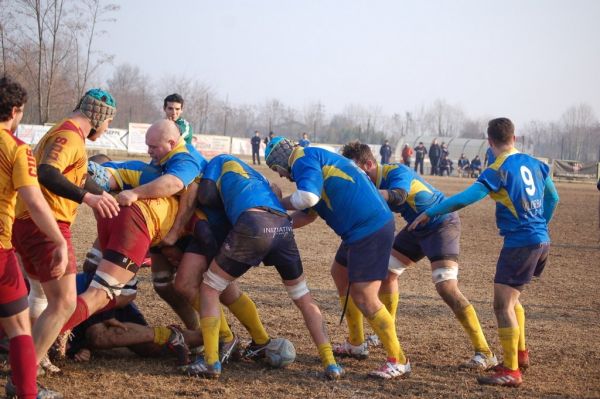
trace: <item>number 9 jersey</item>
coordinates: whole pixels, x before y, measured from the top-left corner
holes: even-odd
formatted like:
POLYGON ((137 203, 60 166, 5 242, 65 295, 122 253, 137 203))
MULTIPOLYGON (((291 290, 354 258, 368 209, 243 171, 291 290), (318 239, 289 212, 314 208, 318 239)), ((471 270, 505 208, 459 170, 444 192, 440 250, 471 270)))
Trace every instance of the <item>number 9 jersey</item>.
POLYGON ((504 247, 521 247, 550 241, 546 220, 544 216, 544 194, 545 184, 550 172, 547 165, 528 155, 520 153, 515 148, 499 155, 495 162, 483 171, 477 180, 490 190, 490 197, 496 201, 496 218, 497 226, 505 240, 504 247))

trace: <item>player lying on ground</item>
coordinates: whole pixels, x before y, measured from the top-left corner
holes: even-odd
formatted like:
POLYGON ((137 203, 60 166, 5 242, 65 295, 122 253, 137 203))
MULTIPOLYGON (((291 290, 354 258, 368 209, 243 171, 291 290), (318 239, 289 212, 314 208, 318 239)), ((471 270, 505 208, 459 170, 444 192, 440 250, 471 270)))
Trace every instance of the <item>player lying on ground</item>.
POLYGON ((488 141, 496 159, 489 167, 484 170, 472 186, 420 214, 408 228, 414 230, 436 217, 462 208, 489 196, 496 201, 496 223, 505 241, 497 263, 494 284, 494 309, 498 325, 498 333, 503 352, 503 363, 493 369, 494 375, 477 378, 480 384, 510 386, 519 386, 522 382, 521 369, 529 367, 529 353, 525 344, 525 313, 519 299, 522 290, 531 280, 533 276, 540 276, 547 262, 550 238, 548 232, 548 226, 558 201, 558 196, 547 165, 528 155, 519 153, 514 146, 515 141, 514 126, 508 118, 498 118, 490 121, 487 129, 488 141))
POLYGON ((318 214, 343 240, 336 254, 332 269, 336 274, 335 281, 343 305, 348 294, 381 340, 388 358, 382 367, 370 373, 370 375, 386 379, 408 376, 412 368, 399 343, 393 318, 378 297, 381 281, 386 278, 394 234, 394 223, 393 216, 388 206, 365 174, 350 160, 326 150, 311 147, 303 148, 282 137, 276 137, 266 147, 266 164, 280 175, 296 183, 297 191, 282 200, 283 206, 289 210, 299 210, 292 215, 294 227, 301 227, 314 221, 318 214))
MULTIPOLYGON (((458 264, 461 224, 457 212, 431 219, 426 225, 420 226, 416 231, 409 231, 406 227, 397 234, 393 244, 392 255, 389 259, 388 272, 379 291, 379 296, 394 319, 399 301, 398 287, 398 278, 405 270, 426 256, 430 262, 433 282, 439 295, 451 309, 469 337, 473 346, 474 354, 464 366, 483 370, 496 366, 498 362, 487 343, 474 308, 458 287, 458 264)), ((381 194, 392 211, 401 214, 409 225, 419 214, 445 199, 444 195, 428 183, 407 166, 397 163, 382 165, 378 164, 368 145, 354 142, 343 146, 342 154, 356 163, 369 177, 381 194)), ((350 298, 346 314, 349 331, 349 339, 343 344, 334 346, 334 353, 363 359, 368 353, 368 347, 364 337, 362 315, 350 298)), ((334 278, 340 273, 336 270, 331 270, 334 278)))

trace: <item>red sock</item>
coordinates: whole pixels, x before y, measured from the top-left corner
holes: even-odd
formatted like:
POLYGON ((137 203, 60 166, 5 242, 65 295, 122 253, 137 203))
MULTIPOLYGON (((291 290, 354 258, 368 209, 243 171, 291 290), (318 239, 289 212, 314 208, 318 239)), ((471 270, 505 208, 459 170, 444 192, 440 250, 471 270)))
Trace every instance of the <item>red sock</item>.
POLYGON ((83 299, 78 296, 77 299, 77 304, 75 310, 68 321, 66 322, 61 331, 62 334, 65 331, 73 329, 76 326, 87 319, 89 316, 89 310, 87 305, 83 299))
POLYGON ((34 399, 37 395, 36 375, 37 370, 35 350, 33 340, 30 335, 19 335, 9 340, 9 358, 12 375, 12 380, 16 388, 17 394, 19 398, 34 399))

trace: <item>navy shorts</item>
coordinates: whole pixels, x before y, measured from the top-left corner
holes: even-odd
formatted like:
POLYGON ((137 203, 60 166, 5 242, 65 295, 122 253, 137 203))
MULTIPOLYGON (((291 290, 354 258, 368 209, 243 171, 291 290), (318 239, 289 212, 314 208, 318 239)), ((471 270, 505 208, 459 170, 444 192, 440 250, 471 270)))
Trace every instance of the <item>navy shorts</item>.
POLYGON ((509 248, 503 247, 498 260, 495 274, 494 283, 507 285, 515 287, 529 283, 533 276, 539 277, 543 271, 547 262, 549 251, 549 243, 541 243, 524 247, 509 248))
POLYGON ((394 235, 395 227, 394 220, 391 220, 381 228, 373 233, 353 243, 346 243, 342 242, 335 256, 335 261, 348 269, 349 282, 365 282, 385 279, 387 275, 389 262, 394 235))
POLYGON ((223 270, 235 278, 239 277, 252 267, 258 265, 262 262, 269 267, 274 265, 283 280, 293 280, 301 276, 303 272, 302 263, 294 237, 291 221, 287 215, 280 213, 253 211, 245 211, 239 218, 227 236, 216 257, 216 261, 223 270))
POLYGON ((195 224, 193 234, 186 247, 184 252, 190 252, 196 254, 203 255, 207 258, 209 262, 215 257, 219 249, 219 244, 208 221, 204 220, 198 220, 195 224))
POLYGON ((399 232, 394 240, 393 249, 399 252, 414 262, 417 262, 426 256, 431 263, 440 260, 448 260, 457 261, 460 251, 461 222, 457 212, 452 212, 444 221, 430 229, 408 231, 406 227, 399 232))

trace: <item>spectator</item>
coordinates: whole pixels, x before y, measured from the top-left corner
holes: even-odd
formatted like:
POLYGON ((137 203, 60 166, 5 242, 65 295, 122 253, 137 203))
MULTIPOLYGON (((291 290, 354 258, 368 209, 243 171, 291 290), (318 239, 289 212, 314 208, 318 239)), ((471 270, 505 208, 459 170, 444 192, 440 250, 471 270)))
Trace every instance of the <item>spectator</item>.
POLYGON ((433 139, 432 143, 429 150, 429 157, 431 165, 431 175, 438 175, 439 173, 439 164, 441 157, 442 150, 439 144, 437 144, 437 139, 433 139))
POLYGON ((164 100, 163 110, 164 110, 166 118, 175 122, 181 135, 187 144, 191 144, 193 137, 193 129, 190 123, 181 116, 184 106, 184 100, 181 95, 175 93, 167 96, 164 100))
POLYGON ((450 158, 449 157, 448 145, 444 142, 442 142, 441 147, 441 155, 442 159, 444 157, 450 158))
POLYGON ((265 145, 265 146, 272 140, 274 136, 274 132, 272 131, 270 131, 268 136, 265 137, 263 141, 265 145))
POLYGON ((470 167, 471 173, 471 177, 477 177, 481 174, 482 168, 482 164, 481 160, 477 154, 471 161, 470 167))
POLYGON ((404 164, 408 167, 410 167, 410 164, 411 158, 413 154, 413 149, 406 143, 403 148, 402 151, 402 159, 404 164))
POLYGON ((495 156, 492 151, 491 147, 488 147, 488 148, 485 154, 484 161, 484 167, 488 167, 495 162, 496 157, 495 156))
POLYGON ((463 152, 458 160, 457 164, 458 166, 458 173, 459 177, 463 177, 466 173, 466 175, 470 175, 470 163, 469 161, 465 156, 463 152))
POLYGON ((444 154, 443 154, 440 161, 439 166, 439 170, 440 176, 443 176, 445 171, 448 177, 449 176, 453 173, 453 163, 449 157, 444 154))
POLYGON ((390 145, 388 140, 385 140, 384 144, 382 145, 380 149, 381 161, 382 164, 388 164, 390 161, 392 153, 392 149, 390 145))
POLYGON ((252 152, 252 156, 253 164, 259 163, 257 164, 260 165, 260 156, 259 152, 261 141, 260 134, 259 130, 255 131, 255 135, 251 138, 252 152))
POLYGON ((420 170, 420 174, 423 175, 423 168, 425 155, 427 155, 427 150, 423 143, 424 142, 419 142, 419 144, 415 149, 415 165, 414 169, 416 173, 418 166, 420 170))
POLYGON ((305 131, 302 136, 302 138, 299 142, 298 145, 302 147, 306 147, 310 146, 310 142, 308 138, 308 135, 305 131))

